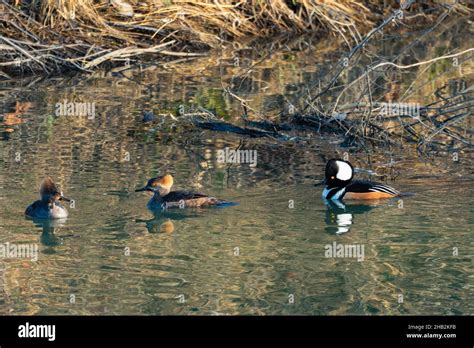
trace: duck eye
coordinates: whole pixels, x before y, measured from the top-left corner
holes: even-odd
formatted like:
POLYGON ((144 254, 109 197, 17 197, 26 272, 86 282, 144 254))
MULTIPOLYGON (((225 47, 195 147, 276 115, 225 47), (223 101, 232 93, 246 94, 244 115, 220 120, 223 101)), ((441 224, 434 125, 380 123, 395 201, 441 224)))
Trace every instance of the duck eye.
POLYGON ((333 176, 331 176, 331 179, 334 180, 336 178, 333 176))

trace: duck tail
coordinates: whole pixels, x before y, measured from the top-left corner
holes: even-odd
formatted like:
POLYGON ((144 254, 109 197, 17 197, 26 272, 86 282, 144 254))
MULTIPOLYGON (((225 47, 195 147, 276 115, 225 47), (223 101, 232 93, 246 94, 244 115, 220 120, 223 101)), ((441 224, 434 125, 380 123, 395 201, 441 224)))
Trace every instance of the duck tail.
POLYGON ((239 203, 234 202, 230 202, 221 200, 218 200, 215 205, 217 207, 223 207, 221 208, 226 207, 235 206, 239 204, 239 203))

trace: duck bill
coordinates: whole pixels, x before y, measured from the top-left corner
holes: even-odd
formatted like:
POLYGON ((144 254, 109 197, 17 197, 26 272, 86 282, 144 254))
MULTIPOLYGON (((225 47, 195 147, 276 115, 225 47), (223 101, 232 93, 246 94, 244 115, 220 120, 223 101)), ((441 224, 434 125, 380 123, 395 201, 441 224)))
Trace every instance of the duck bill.
POLYGON ((146 186, 145 187, 138 189, 135 190, 135 192, 140 192, 149 191, 153 191, 146 186))
POLYGON ((71 199, 67 198, 68 197, 61 196, 60 200, 63 201, 67 202, 71 202, 71 199))
POLYGON ((326 181, 328 180, 324 179, 319 182, 315 184, 313 185, 315 186, 319 186, 324 185, 328 182, 326 181))

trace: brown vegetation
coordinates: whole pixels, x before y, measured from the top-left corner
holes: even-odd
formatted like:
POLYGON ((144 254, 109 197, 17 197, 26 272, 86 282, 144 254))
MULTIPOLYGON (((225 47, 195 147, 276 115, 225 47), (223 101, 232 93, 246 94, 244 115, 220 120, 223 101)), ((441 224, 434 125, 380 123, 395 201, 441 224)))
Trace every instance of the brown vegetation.
MULTIPOLYGON (((118 64, 128 64, 138 59, 161 60, 171 57, 193 56, 223 43, 250 37, 269 38, 283 32, 299 33, 310 32, 318 35, 329 34, 343 38, 346 42, 355 43, 387 14, 399 8, 399 1, 366 1, 362 2, 343 0, 275 0, 271 1, 255 0, 240 2, 217 0, 192 1, 188 0, 110 0, 106 1, 78 0, 49 0, 45 1, 29 0, 0 0, 0 67, 4 77, 17 73, 43 72, 47 74, 60 71, 71 70, 89 71, 106 62, 118 64)), ((432 21, 446 5, 451 5, 453 1, 427 1, 420 5, 406 0, 408 13, 418 19, 424 18, 432 21)), ((454 6, 456 11, 465 12, 469 9, 460 2, 454 6)))

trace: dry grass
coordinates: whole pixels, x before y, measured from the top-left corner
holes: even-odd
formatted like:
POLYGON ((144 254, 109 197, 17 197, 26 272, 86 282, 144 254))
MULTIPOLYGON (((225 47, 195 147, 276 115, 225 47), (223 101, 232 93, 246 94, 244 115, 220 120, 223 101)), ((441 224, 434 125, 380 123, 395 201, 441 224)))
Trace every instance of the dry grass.
MULTIPOLYGON (((240 2, 217 0, 202 0, 198 1, 184 0, 102 0, 98 1, 86 0, 0 0, 0 71, 0 75, 7 76, 22 73, 39 72, 50 73, 68 70, 90 70, 108 62, 127 64, 139 59, 160 60, 176 56, 180 57, 196 55, 227 42, 239 41, 249 37, 269 38, 282 33, 299 33, 310 32, 316 35, 334 35, 351 45, 360 41, 363 34, 369 30, 389 12, 399 8, 398 1, 366 1, 362 2, 343 0, 253 0, 240 2)), ((426 1, 423 5, 412 3, 406 12, 412 15, 421 15, 428 20, 436 18, 436 11, 451 0, 426 1)), ((467 6, 461 3, 456 5, 456 11, 467 12, 467 6)))

